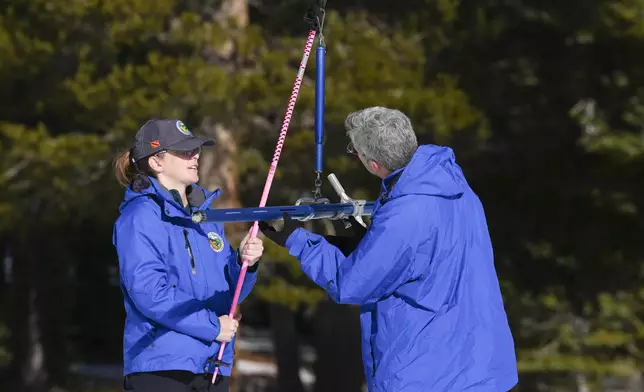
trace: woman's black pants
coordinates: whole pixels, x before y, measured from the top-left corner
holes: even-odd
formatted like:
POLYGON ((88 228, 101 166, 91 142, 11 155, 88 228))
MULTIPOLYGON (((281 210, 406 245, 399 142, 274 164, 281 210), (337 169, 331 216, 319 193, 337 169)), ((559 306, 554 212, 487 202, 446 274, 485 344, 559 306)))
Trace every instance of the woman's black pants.
POLYGON ((228 377, 218 375, 215 384, 211 384, 212 375, 206 374, 196 374, 186 371, 158 371, 152 372, 132 373, 124 377, 124 392, 229 392, 229 382, 228 377))

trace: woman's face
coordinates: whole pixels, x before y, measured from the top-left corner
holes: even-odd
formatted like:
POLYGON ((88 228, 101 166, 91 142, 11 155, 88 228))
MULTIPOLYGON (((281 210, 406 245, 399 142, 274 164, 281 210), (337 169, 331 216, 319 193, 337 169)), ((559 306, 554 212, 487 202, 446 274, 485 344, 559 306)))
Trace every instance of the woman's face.
POLYGON ((199 148, 188 152, 168 151, 158 156, 151 158, 156 160, 157 165, 154 165, 150 162, 152 168, 158 172, 158 179, 162 184, 170 189, 175 189, 182 185, 184 187, 199 182, 198 167, 198 161, 201 149, 199 148))

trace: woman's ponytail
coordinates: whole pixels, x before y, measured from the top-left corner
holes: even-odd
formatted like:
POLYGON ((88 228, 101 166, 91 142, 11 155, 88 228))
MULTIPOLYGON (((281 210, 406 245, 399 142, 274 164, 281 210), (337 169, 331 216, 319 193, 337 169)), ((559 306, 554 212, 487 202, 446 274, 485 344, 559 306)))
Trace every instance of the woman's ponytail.
POLYGON ((131 184, 132 184, 135 178, 138 173, 133 164, 131 160, 130 153, 130 149, 117 156, 114 163, 114 173, 116 178, 120 185, 126 187, 131 184))

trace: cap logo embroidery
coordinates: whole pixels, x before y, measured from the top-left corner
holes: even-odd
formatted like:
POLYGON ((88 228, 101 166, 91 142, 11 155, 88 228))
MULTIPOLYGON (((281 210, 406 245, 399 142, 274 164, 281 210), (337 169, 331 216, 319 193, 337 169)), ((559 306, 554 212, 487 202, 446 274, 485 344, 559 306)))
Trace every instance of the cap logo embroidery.
POLYGON ((177 129, 183 134, 187 136, 192 136, 192 133, 182 121, 177 121, 176 124, 177 129))
POLYGON ((160 144, 159 140, 155 140, 150 143, 150 144, 152 148, 157 148, 161 145, 160 144))
POLYGON ((214 232, 209 232, 207 235, 211 248, 216 252, 220 252, 223 250, 224 244, 222 237, 218 234, 214 232))

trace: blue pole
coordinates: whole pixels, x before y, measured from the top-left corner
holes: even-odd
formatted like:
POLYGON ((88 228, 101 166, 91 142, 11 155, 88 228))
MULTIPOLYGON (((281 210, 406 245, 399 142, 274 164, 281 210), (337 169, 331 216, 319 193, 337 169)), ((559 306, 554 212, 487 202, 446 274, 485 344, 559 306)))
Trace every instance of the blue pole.
POLYGON ((325 88, 325 59, 326 51, 325 47, 322 43, 317 47, 316 54, 316 74, 315 97, 315 173, 322 173, 323 169, 323 153, 324 131, 325 88))
MULTIPOLYGON (((192 220, 198 224, 211 223, 246 222, 278 220, 282 219, 285 212, 295 219, 305 220, 312 219, 331 219, 353 215, 356 207, 351 203, 337 203, 333 204, 307 204, 292 206, 277 206, 258 208, 214 209, 210 209, 202 211, 197 211, 192 214, 192 220)), ((371 216, 376 202, 366 202, 360 215, 363 216, 371 216)))

